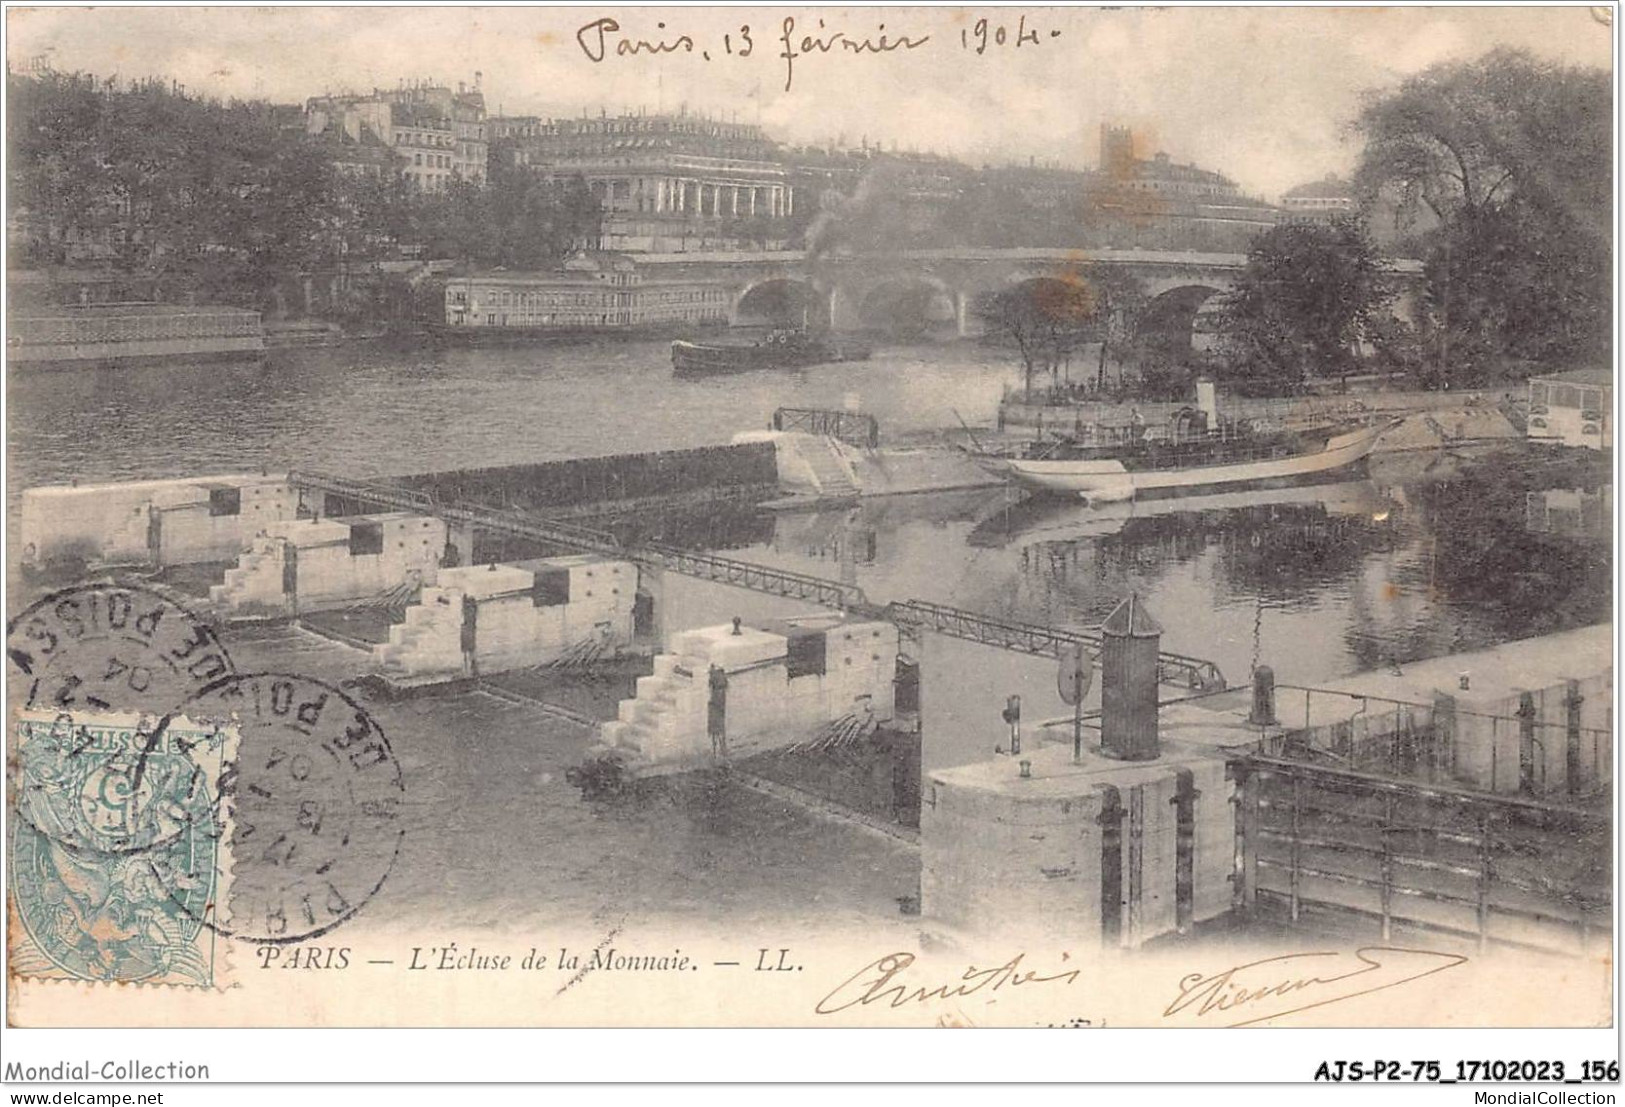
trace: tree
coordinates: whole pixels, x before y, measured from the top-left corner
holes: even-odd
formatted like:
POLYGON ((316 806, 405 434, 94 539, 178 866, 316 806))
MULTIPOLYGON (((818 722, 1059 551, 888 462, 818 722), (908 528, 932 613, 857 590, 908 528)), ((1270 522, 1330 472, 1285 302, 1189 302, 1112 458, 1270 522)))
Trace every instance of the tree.
POLYGON ((1356 124, 1367 140, 1357 178, 1366 196, 1397 195, 1401 206, 1426 210, 1438 227, 1422 240, 1428 268, 1424 304, 1439 363, 1446 376, 1490 359, 1557 357, 1607 351, 1610 323, 1612 156, 1611 91, 1608 73, 1538 60, 1525 51, 1501 49, 1474 60, 1434 66, 1366 104, 1356 124))
POLYGON ((1034 371, 1047 369, 1055 381, 1061 364, 1079 344, 1087 338, 1099 311, 1099 302, 1091 285, 1079 272, 1068 270, 1057 275, 1035 279, 996 293, 986 301, 981 311, 984 319, 995 333, 1007 336, 1016 343, 1023 362, 1025 392, 1031 396, 1034 371))
POLYGON ((1135 332, 1138 321, 1148 302, 1143 283, 1129 271, 1112 266, 1092 266, 1085 271, 1084 278, 1092 289, 1096 303, 1095 321, 1100 346, 1097 365, 1096 388, 1104 388, 1109 349, 1114 339, 1124 343, 1135 332))
POLYGON ((1232 374, 1294 387, 1310 376, 1344 372, 1353 359, 1353 345, 1366 335, 1373 316, 1389 297, 1375 253, 1358 220, 1345 218, 1326 224, 1290 223, 1275 226, 1256 239, 1225 307, 1226 343, 1233 358, 1232 374))

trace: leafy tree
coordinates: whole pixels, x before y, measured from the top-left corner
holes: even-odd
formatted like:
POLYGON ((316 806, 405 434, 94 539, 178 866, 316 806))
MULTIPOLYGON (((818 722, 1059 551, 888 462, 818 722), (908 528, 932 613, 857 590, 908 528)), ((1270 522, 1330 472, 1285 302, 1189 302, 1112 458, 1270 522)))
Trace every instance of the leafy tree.
POLYGON ((1357 219, 1339 219, 1330 224, 1290 223, 1275 226, 1256 239, 1224 309, 1227 345, 1233 357, 1232 374, 1291 388, 1310 376, 1343 372, 1352 361, 1354 344, 1367 333, 1372 318, 1390 296, 1373 249, 1357 219))
MULTIPOLYGON (((460 258, 473 265, 531 269, 549 267, 576 246, 596 239, 603 213, 583 181, 546 179, 501 157, 493 159, 489 188, 457 180, 445 192, 423 192, 401 175, 353 176, 336 171, 321 140, 313 141, 268 103, 204 101, 160 80, 126 86, 84 75, 45 74, 8 76, 11 116, 8 176, 23 255, 32 264, 57 264, 89 251, 126 270, 157 278, 168 293, 276 310, 284 304, 284 291, 305 274, 397 255, 400 244, 426 245, 433 256, 460 258)), ((354 296, 336 307, 341 314, 367 310, 368 297, 354 296)), ((371 301, 397 303, 403 296, 386 290, 371 301)))
POLYGON ((1099 311, 1099 301, 1091 284, 1078 272, 1067 271, 1055 276, 1038 278, 999 292, 985 300, 980 312, 991 330, 1015 341, 1023 362, 1025 391, 1030 397, 1034 372, 1047 368, 1055 382, 1060 366, 1075 348, 1090 336, 1099 311))
POLYGON ((1138 321, 1148 304, 1143 282, 1129 271, 1117 267, 1100 265, 1088 267, 1082 276, 1093 292, 1096 305, 1094 319, 1099 345, 1095 387, 1104 389, 1109 347, 1114 343, 1126 344, 1135 332, 1138 321))
POLYGON ((1548 358, 1607 350, 1610 320, 1612 95, 1607 73, 1538 60, 1525 51, 1502 49, 1470 61, 1436 65, 1366 103, 1357 124, 1367 139, 1358 177, 1366 195, 1397 194, 1403 205, 1424 210, 1438 226, 1422 241, 1428 264, 1424 302, 1438 360, 1447 375, 1509 358, 1548 358))

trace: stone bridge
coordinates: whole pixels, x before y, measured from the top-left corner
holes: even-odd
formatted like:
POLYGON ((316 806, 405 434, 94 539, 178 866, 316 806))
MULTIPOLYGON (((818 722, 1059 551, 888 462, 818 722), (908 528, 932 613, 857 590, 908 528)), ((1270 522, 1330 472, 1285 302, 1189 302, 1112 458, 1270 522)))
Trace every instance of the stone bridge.
MULTIPOLYGON (((1105 267, 1134 275, 1151 302, 1140 321, 1140 332, 1153 331, 1189 344, 1193 333, 1202 333, 1198 317, 1217 308, 1247 261, 1245 254, 1142 250, 1004 249, 914 249, 886 254, 830 254, 811 263, 801 251, 639 255, 636 262, 645 273, 669 279, 706 279, 724 282, 731 290, 730 322, 736 324, 828 324, 838 330, 887 329, 971 336, 983 330, 977 308, 986 298, 1005 289, 1105 267)), ((1420 275, 1420 262, 1399 259, 1387 266, 1404 288, 1397 311, 1408 312, 1407 300, 1420 275)))

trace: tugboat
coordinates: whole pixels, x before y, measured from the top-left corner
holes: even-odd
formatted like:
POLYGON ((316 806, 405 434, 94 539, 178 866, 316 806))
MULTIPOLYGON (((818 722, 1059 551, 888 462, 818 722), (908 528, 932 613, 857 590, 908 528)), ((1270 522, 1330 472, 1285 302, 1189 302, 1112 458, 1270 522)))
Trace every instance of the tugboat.
POLYGON ((764 339, 753 344, 733 343, 698 343, 680 340, 672 342, 672 359, 675 373, 687 375, 702 375, 732 373, 758 369, 792 368, 810 365, 868 359, 872 349, 861 344, 834 340, 831 336, 815 336, 804 329, 788 330, 771 331, 764 339))

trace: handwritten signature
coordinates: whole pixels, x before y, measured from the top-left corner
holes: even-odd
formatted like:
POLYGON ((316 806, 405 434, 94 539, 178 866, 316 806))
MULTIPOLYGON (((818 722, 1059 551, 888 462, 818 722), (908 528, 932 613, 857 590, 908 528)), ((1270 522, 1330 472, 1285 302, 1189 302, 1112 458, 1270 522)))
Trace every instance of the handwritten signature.
POLYGON ((933 986, 900 979, 917 959, 912 953, 898 952, 885 955, 859 969, 819 1001, 815 1008, 816 1014, 829 1015, 854 1007, 883 1002, 894 1009, 908 1004, 962 997, 984 992, 992 993, 1006 986, 1050 983, 1073 984, 1080 975, 1081 968, 1048 975, 1020 968, 1026 954, 1018 954, 1002 965, 987 968, 967 967, 957 980, 933 986))
POLYGON ((1451 969, 1467 961, 1465 956, 1432 951, 1387 947, 1364 947, 1353 952, 1323 951, 1282 955, 1238 965, 1210 975, 1191 973, 1180 979, 1179 994, 1162 1013, 1165 1019, 1187 1011, 1199 1018, 1214 1014, 1246 1016, 1226 1025, 1243 1026, 1373 993, 1451 969))

